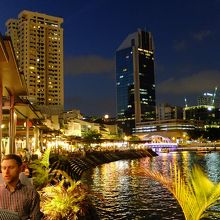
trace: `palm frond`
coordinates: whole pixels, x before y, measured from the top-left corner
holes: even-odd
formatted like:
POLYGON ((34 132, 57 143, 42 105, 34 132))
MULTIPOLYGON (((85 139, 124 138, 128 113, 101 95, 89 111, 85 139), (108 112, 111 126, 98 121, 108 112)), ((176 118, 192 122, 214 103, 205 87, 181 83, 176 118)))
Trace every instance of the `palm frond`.
POLYGON ((49 168, 50 162, 49 163, 50 156, 50 152, 51 152, 50 148, 47 148, 44 152, 40 161, 41 164, 47 168, 49 168))
POLYGON ((217 204, 220 198, 220 183, 214 183, 210 180, 208 178, 199 166, 195 166, 192 170, 192 174, 189 174, 189 179, 182 178, 181 171, 176 167, 174 167, 174 171, 172 168, 169 176, 165 176, 158 172, 154 171, 146 170, 145 173, 150 177, 158 181, 170 191, 174 196, 177 200, 180 205, 185 216, 186 220, 198 220, 208 215, 209 212, 206 212, 209 208, 217 204))
POLYGON ((34 160, 30 165, 30 166, 33 170, 33 182, 35 186, 38 190, 45 186, 51 179, 52 178, 50 174, 50 167, 49 169, 50 164, 49 160, 50 156, 50 148, 47 148, 44 153, 41 159, 34 160))
POLYGON ((78 212, 82 210, 82 205, 85 201, 86 195, 86 193, 82 186, 80 181, 75 182, 77 181, 72 180, 70 176, 65 172, 60 170, 55 170, 63 176, 62 180, 57 183, 57 185, 53 186, 54 185, 48 186, 43 188, 41 194, 41 201, 42 211, 43 211, 45 215, 50 216, 50 219, 60 219, 58 218, 75 219, 76 217, 78 212), (66 186, 65 184, 67 181, 70 185, 66 186))

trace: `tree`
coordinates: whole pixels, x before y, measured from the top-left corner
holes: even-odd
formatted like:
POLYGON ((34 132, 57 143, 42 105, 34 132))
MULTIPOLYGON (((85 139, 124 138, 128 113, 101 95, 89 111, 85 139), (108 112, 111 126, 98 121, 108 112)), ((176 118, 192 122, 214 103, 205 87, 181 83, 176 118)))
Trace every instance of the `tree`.
POLYGON ((205 137, 205 138, 211 141, 218 140, 220 139, 220 129, 218 128, 209 128, 206 130, 205 137))
POLYGON ((129 140, 132 141, 136 142, 134 141, 140 141, 141 140, 138 136, 134 135, 133 134, 129 140))
POLYGON ((192 138, 193 140, 198 139, 203 137, 205 133, 205 131, 200 129, 194 129, 196 130, 191 130, 187 131, 187 134, 191 140, 192 138))
POLYGON ((102 135, 95 130, 89 130, 83 134, 83 138, 84 142, 88 145, 86 146, 90 146, 92 142, 93 143, 99 143, 102 135))
POLYGON ((92 143, 97 142, 99 142, 101 138, 102 135, 95 130, 89 130, 83 134, 83 137, 84 141, 92 143))

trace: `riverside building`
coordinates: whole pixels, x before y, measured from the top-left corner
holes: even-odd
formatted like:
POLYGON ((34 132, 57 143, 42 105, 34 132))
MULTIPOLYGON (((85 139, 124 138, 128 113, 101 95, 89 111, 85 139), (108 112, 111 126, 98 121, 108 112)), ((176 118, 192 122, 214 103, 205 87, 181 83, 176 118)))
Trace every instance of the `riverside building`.
POLYGON ((184 119, 189 120, 199 120, 204 122, 204 128, 212 127, 216 127, 219 128, 220 126, 220 116, 219 99, 219 95, 217 92, 217 88, 216 86, 214 93, 206 92, 202 95, 197 98, 197 105, 195 106, 186 106, 184 109, 184 119))
POLYGON ((63 56, 63 27, 62 29, 63 18, 48 15, 36 12, 33 12, 24 10, 19 14, 17 19, 9 19, 6 23, 7 30, 6 35, 11 37, 16 56, 18 63, 19 69, 24 75, 28 90, 28 98, 31 103, 43 112, 55 114, 63 111, 64 105, 64 89, 63 56))
POLYGON ((138 31, 127 36, 127 37, 121 44, 118 48, 116 52, 116 66, 117 100, 117 119, 119 127, 121 127, 126 134, 131 134, 133 129, 137 123, 155 120, 156 116, 155 109, 155 87, 154 64, 154 51, 153 38, 151 33, 142 30, 138 30, 138 31))

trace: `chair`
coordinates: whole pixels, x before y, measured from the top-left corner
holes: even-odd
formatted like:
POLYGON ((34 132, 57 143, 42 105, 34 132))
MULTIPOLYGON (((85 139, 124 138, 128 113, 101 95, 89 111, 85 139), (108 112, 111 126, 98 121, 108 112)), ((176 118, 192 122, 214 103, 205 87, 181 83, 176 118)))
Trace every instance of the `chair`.
POLYGON ((0 220, 21 220, 17 213, 15 212, 3 209, 0 209, 0 220))

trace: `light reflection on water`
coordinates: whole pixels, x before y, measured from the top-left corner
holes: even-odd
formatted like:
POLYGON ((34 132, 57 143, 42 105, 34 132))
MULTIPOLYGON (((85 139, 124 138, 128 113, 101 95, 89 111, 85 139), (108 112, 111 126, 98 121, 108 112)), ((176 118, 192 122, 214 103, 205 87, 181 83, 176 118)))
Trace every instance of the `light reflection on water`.
POLYGON ((174 219, 179 220, 184 219, 181 209, 176 201, 168 191, 157 182, 143 175, 140 175, 140 169, 147 168, 158 170, 165 175, 169 172, 170 166, 177 164, 181 169, 182 173, 186 176, 194 164, 199 164, 211 179, 216 182, 220 182, 220 174, 219 170, 220 164, 220 153, 216 152, 205 154, 199 154, 195 152, 176 152, 174 153, 162 153, 158 156, 153 158, 148 158, 148 157, 135 160, 125 160, 104 164, 86 173, 83 178, 83 182, 87 183, 93 195, 98 195, 93 197, 93 202, 101 219, 105 220, 120 219, 159 219, 174 219))

